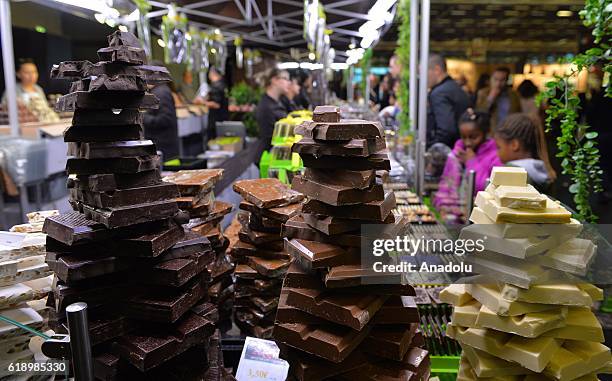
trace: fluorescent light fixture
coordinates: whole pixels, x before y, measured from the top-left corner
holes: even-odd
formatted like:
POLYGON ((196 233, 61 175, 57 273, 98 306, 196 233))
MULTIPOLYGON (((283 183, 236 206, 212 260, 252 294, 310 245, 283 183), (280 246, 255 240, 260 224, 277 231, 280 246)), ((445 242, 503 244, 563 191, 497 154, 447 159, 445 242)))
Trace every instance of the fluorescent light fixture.
POLYGON ((163 39, 159 38, 157 40, 158 45, 163 48, 167 46, 166 45, 163 39))
POLYGON ((348 69, 349 65, 347 63, 335 62, 330 64, 332 70, 344 70, 348 69))
POLYGON ((125 33, 126 32, 128 32, 128 27, 124 25, 120 25, 119 24, 118 29, 121 31, 125 33))
POLYGON ((398 0, 378 0, 371 8, 369 12, 368 13, 369 16, 373 16, 382 14, 388 11, 397 1, 398 0))
POLYGON ((105 22, 109 27, 113 28, 117 25, 116 24, 115 20, 111 18, 107 18, 105 21, 105 22))
POLYGON ((324 67, 322 63, 315 63, 307 62, 303 62, 299 64, 300 69, 313 70, 323 69, 323 67, 324 67))
POLYGON ((297 62, 282 62, 277 64, 277 68, 282 70, 295 69, 299 68, 300 66, 301 65, 297 62))
POLYGON ((569 17, 573 16, 573 11, 569 10, 560 10, 556 12, 557 17, 569 17))
POLYGON ((68 5, 77 7, 91 10, 100 13, 104 13, 116 17, 120 16, 119 12, 115 9, 108 6, 104 0, 89 0, 85 1, 81 0, 55 0, 56 2, 68 5))
POLYGON ((308 55, 308 58, 311 60, 315 60, 316 56, 314 52, 310 52, 308 55))
POLYGON ((104 24, 106 20, 106 16, 104 14, 100 13, 96 13, 94 16, 94 17, 99 23, 104 24))
POLYGON ((372 33, 377 33, 378 28, 382 27, 385 23, 384 20, 370 20, 361 25, 358 31, 358 32, 361 37, 365 37, 374 34, 372 33))

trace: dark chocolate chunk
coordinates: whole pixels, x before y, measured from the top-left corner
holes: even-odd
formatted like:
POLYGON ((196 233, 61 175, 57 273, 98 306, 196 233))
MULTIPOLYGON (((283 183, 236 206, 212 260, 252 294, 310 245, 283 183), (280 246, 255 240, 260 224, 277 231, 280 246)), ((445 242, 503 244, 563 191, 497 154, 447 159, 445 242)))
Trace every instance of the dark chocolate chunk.
POLYGON ((408 351, 412 340, 417 328, 418 323, 413 323, 409 325, 377 326, 373 328, 369 335, 365 338, 364 343, 363 350, 368 353, 385 358, 398 361, 402 360, 408 351))
POLYGON ((79 176, 78 175, 76 184, 78 188, 94 192, 111 192, 120 189, 125 189, 145 187, 162 184, 159 171, 156 169, 154 170, 146 171, 130 174, 97 174, 86 176, 85 175, 79 176))
POLYGON ((174 325, 170 330, 159 332, 153 335, 149 334, 147 330, 143 329, 142 332, 135 332, 121 337, 112 347, 112 351, 124 360, 128 361, 141 371, 147 371, 163 363, 185 351, 195 345, 202 344, 210 337, 214 330, 214 323, 194 313, 189 313, 174 325))
POLYGON ((250 256, 245 258, 246 264, 253 268, 261 275, 270 278, 275 278, 282 277, 285 273, 290 264, 290 261, 285 259, 270 259, 258 257, 250 256))
POLYGON ((286 275, 283 281, 284 293, 286 290, 286 288, 300 288, 315 289, 324 288, 324 285, 322 281, 321 276, 318 271, 307 271, 298 264, 293 261, 287 271, 286 275))
POLYGON ((307 313, 297 308, 287 305, 286 301, 287 299, 288 289, 283 289, 280 294, 279 302, 276 313, 276 323, 295 323, 304 324, 312 326, 332 325, 327 320, 307 313))
POLYGON ((313 121, 320 122, 340 122, 340 109, 336 106, 317 106, 313 112, 313 121))
POLYGON ((273 333, 274 339, 297 349, 333 362, 338 363, 346 359, 353 350, 365 339, 369 332, 370 327, 366 327, 359 332, 350 328, 333 324, 321 325, 310 325, 299 323, 282 323, 275 325, 273 333))
MULTIPOLYGON (((372 285, 370 286, 381 285, 400 286, 401 282, 401 273, 391 273, 387 272, 381 273, 376 272, 371 268, 363 267, 359 264, 351 264, 347 263, 336 266, 331 266, 325 277, 325 281, 326 287, 335 288, 372 285)), ((414 291, 411 286, 412 293, 408 295, 414 295, 414 291)))
POLYGON ((78 212, 71 212, 63 214, 49 217, 45 219, 43 226, 43 232, 54 239, 67 245, 71 245, 84 242, 98 241, 110 237, 110 233, 102 224, 89 219, 84 215, 78 212))
POLYGON ((293 177, 292 188, 302 193, 310 198, 335 206, 361 204, 384 199, 384 190, 381 182, 378 182, 370 187, 362 190, 343 186, 331 185, 324 183, 319 183, 302 177, 297 175, 293 177))
POLYGON ((260 217, 253 213, 243 211, 239 211, 237 215, 237 219, 243 228, 244 229, 249 229, 257 231, 277 234, 280 232, 282 225, 282 221, 270 219, 266 217, 260 217))
POLYGON ((360 171, 367 170, 390 170, 391 168, 387 151, 383 150, 366 157, 334 156, 322 156, 318 157, 310 154, 300 154, 304 166, 309 168, 326 169, 335 169, 342 168, 348 170, 360 171))
POLYGON ((118 248, 115 253, 120 256, 137 257, 156 257, 163 253, 174 246, 183 239, 185 234, 183 228, 171 222, 169 225, 164 224, 153 230, 148 231, 146 234, 134 237, 127 238, 117 242, 118 248))
POLYGON ((358 263, 360 259, 359 250, 351 249, 321 242, 296 239, 285 239, 285 249, 301 267, 309 271, 313 269, 318 269, 352 263, 358 263))
POLYGON ((141 157, 129 157, 106 159, 88 159, 68 158, 66 166, 66 171, 70 174, 84 175, 105 174, 111 173, 120 174, 132 174, 147 171, 152 171, 159 167, 159 156, 143 156, 141 157))
POLYGON ((313 228, 327 235, 334 235, 352 232, 359 232, 362 225, 367 225, 375 223, 380 223, 391 224, 396 220, 394 216, 391 212, 385 221, 375 221, 359 220, 339 218, 330 216, 312 214, 308 213, 302 213, 302 217, 307 224, 313 228))
POLYGON ((143 125, 143 116, 144 114, 137 109, 77 109, 74 113, 71 125, 80 127, 91 126, 113 126, 136 125, 143 125))
POLYGON ((107 75, 112 77, 121 75, 124 76, 137 76, 143 78, 147 83, 152 84, 171 81, 172 79, 167 69, 162 66, 140 65, 136 66, 110 62, 103 62, 93 63, 89 61, 64 61, 58 65, 54 65, 51 72, 51 78, 58 79, 77 79, 95 76, 107 75))
POLYGON ((323 233, 311 227, 306 223, 301 215, 298 215, 288 220, 282 227, 282 237, 295 238, 328 243, 351 247, 361 247, 361 237, 359 233, 348 233, 330 236, 323 233))
POLYGON ((316 200, 310 200, 303 204, 302 209, 304 213, 319 214, 343 218, 367 220, 375 220, 382 221, 386 219, 396 205, 394 193, 390 192, 385 195, 384 201, 374 201, 358 205, 336 206, 332 206, 316 200))
POLYGON ((70 92, 83 91, 89 92, 122 91, 128 91, 138 93, 144 93, 147 89, 147 85, 143 78, 131 75, 115 75, 110 77, 106 74, 102 74, 98 76, 86 77, 78 81, 73 82, 70 89, 70 92))
POLYGON ((96 209, 86 205, 83 206, 86 217, 103 224, 108 228, 114 228, 128 226, 153 221, 165 219, 171 217, 179 211, 176 203, 172 200, 163 201, 115 208, 103 209, 96 209))
POLYGON ((154 287, 148 287, 134 295, 126 299, 123 308, 125 315, 134 319, 163 323, 171 323, 176 321, 205 295, 202 279, 196 278, 181 289, 177 290, 160 286, 158 290, 154 287))
POLYGON ((365 294, 347 294, 335 292, 334 293, 328 292, 318 289, 293 288, 288 290, 287 304, 306 312, 338 324, 350 327, 356 330, 362 330, 381 307, 387 298, 386 296, 371 295, 365 294))
POLYGON ((101 142, 78 142, 68 143, 68 155, 83 159, 96 159, 117 158, 143 156, 152 156, 157 154, 156 148, 152 141, 148 140, 133 140, 129 141, 101 142))
POLYGON ((134 65, 142 65, 146 63, 146 55, 143 49, 125 45, 121 46, 113 46, 102 48, 97 51, 99 59, 102 61, 119 62, 134 65))
POLYGON ((312 155, 317 157, 322 156, 339 156, 362 157, 366 157, 382 150, 386 148, 385 138, 380 138, 371 139, 354 139, 347 141, 339 141, 335 143, 329 143, 323 144, 310 138, 304 138, 292 145, 291 150, 301 155, 304 154, 312 155))
POLYGON ((251 229, 247 229, 243 228, 239 233, 239 237, 241 241, 247 242, 254 245, 259 245, 276 241, 281 241, 282 239, 278 233, 269 233, 256 231, 251 229))
POLYGON ((414 323, 419 321, 419 316, 418 309, 413 297, 409 296, 390 296, 374 317, 373 322, 375 324, 407 324, 414 323))
POLYGON ((179 189, 181 196, 195 196, 199 194, 209 192, 221 178, 223 173, 223 169, 201 169, 197 170, 183 170, 175 172, 163 178, 164 181, 176 184, 179 189))
POLYGON ((348 141, 354 139, 373 139, 385 136, 382 126, 377 122, 371 122, 360 120, 342 120, 336 123, 332 122, 324 122, 308 121, 303 123, 295 128, 295 133, 311 139, 326 141, 348 141))
POLYGON ((366 189, 373 185, 375 181, 375 170, 353 171, 342 169, 326 169, 324 170, 312 168, 306 168, 303 177, 308 180, 319 183, 327 184, 331 186, 342 186, 357 189, 366 189))
POLYGON ((136 204, 142 204, 173 199, 179 194, 176 188, 173 184, 161 184, 136 188, 121 189, 109 192, 93 192, 81 190, 77 190, 78 195, 77 200, 89 205, 99 208, 114 208, 136 204))
POLYGON ((361 350, 353 350, 343 362, 336 363, 322 359, 322 358, 305 353, 286 346, 281 343, 278 345, 281 349, 281 357, 288 360, 291 366, 291 371, 296 380, 301 381, 319 381, 329 378, 334 379, 339 375, 347 372, 353 369, 362 367, 367 361, 366 355, 361 350))
POLYGON ((214 254, 211 250, 207 252, 197 253, 185 258, 177 258, 164 261, 142 270, 140 277, 143 281, 143 283, 175 287, 180 287, 207 269, 205 268, 214 260, 214 254))
POLYGON ((142 49, 142 45, 138 39, 135 35, 129 32, 124 32, 120 30, 116 30, 111 34, 107 36, 108 45, 112 47, 125 46, 133 47, 135 48, 142 49))
POLYGON ((259 208, 270 208, 284 206, 302 201, 304 199, 304 195, 292 190, 286 185, 282 183, 276 178, 260 178, 262 179, 243 180, 236 181, 233 185, 234 191, 238 193, 247 201, 252 203, 259 208))
POLYGON ((283 222, 296 215, 301 211, 301 203, 296 203, 281 207, 272 208, 264 209, 258 207, 251 203, 243 200, 240 204, 240 209, 247 211, 260 217, 265 222, 265 218, 271 219, 283 222))
POLYGON ((141 125, 135 124, 126 124, 128 125, 114 126, 69 126, 64 132, 64 142, 109 142, 129 140, 138 140, 144 138, 144 131, 141 125))
MULTIPOLYGON (((70 93, 59 98, 55 106, 55 110, 59 112, 72 112, 81 109, 115 109, 119 110, 126 109, 132 109, 136 110, 145 109, 157 109, 159 101, 155 95, 148 93, 142 94, 135 92, 115 92, 111 93, 93 92, 78 91, 70 93)), ((94 124, 102 124, 99 120, 94 124)), ((73 119, 73 124, 78 124, 73 119)))

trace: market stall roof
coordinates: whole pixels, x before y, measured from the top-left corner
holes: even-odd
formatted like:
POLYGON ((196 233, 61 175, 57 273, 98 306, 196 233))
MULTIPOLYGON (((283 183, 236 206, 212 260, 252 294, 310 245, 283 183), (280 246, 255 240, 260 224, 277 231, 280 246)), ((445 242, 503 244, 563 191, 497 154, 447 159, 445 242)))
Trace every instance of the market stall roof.
MULTIPOLYGON (((207 28, 220 28, 227 36, 239 35, 251 44, 258 44, 279 49, 298 47, 305 47, 306 43, 303 37, 304 2, 300 0, 217 0, 192 1, 177 1, 177 11, 186 14, 191 24, 207 28)), ((333 31, 331 42, 333 47, 342 51, 347 49, 352 40, 359 41, 361 37, 358 32, 359 28, 365 21, 369 20, 368 11, 376 2, 375 0, 322 0, 326 15, 327 27, 333 31)), ((152 19, 157 19, 168 13, 167 6, 173 1, 167 0, 149 2, 154 8, 146 15, 152 19)))

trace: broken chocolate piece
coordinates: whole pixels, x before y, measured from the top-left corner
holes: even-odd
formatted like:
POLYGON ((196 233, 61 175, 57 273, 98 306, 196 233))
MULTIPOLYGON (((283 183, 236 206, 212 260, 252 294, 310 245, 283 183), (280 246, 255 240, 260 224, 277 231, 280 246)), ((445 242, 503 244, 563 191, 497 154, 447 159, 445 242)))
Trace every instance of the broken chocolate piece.
POLYGON ((360 204, 384 199, 384 190, 381 182, 378 182, 370 187, 362 190, 341 186, 334 186, 323 183, 316 182, 304 178, 301 176, 297 175, 293 177, 292 188, 302 193, 310 198, 323 202, 327 204, 336 206, 360 204))

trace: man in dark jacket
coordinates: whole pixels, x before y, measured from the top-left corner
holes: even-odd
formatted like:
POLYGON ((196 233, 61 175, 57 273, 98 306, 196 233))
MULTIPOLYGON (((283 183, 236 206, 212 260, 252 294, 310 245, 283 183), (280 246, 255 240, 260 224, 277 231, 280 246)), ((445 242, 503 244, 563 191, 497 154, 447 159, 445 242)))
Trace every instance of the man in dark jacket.
POLYGON ((164 161, 178 157, 179 153, 177 119, 174 100, 170 88, 166 83, 157 85, 150 90, 159 100, 159 107, 148 111, 144 116, 144 123, 145 137, 151 140, 156 144, 157 150, 162 151, 164 161))
POLYGON ((447 73, 445 57, 435 54, 429 56, 428 71, 428 84, 430 88, 428 99, 427 124, 427 140, 426 144, 427 148, 436 143, 443 143, 452 148, 459 137, 458 127, 457 123, 460 117, 470 105, 469 97, 447 73))

